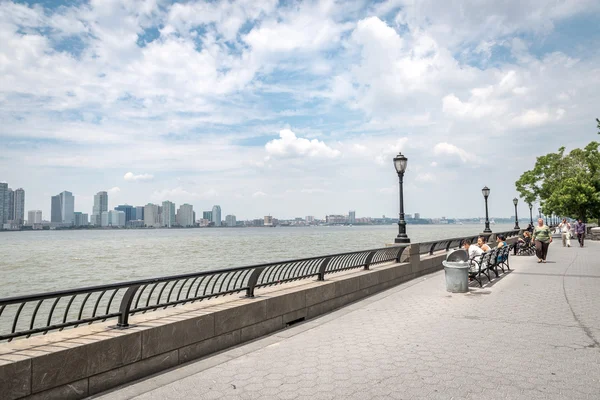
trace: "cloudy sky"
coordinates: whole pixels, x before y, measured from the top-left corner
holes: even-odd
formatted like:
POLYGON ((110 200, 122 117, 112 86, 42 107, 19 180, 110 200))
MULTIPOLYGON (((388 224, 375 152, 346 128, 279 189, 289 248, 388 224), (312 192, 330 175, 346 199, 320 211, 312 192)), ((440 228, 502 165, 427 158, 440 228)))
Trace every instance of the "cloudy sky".
POLYGON ((220 203, 224 214, 234 213, 241 219, 271 214, 281 218, 342 213, 355 208, 358 216, 397 215, 397 178, 391 160, 400 151, 409 158, 405 180, 406 210, 426 216, 483 216, 482 186, 491 187, 490 214, 510 217, 515 179, 535 162, 535 157, 563 146, 579 147, 597 138, 595 118, 600 116, 600 3, 596 0, 534 0, 480 1, 397 0, 368 2, 242 0, 169 2, 160 0, 0 1, 0 180, 26 190, 26 209, 41 209, 49 220, 50 196, 66 189, 76 194, 75 210, 91 213, 94 192, 109 190, 109 207, 124 203, 139 205, 166 200, 191 203, 198 212, 220 203))

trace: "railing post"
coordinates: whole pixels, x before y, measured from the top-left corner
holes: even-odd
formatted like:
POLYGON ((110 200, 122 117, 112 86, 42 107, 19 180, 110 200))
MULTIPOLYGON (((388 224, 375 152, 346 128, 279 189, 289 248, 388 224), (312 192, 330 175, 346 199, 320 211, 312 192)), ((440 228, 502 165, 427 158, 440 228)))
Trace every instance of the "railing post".
POLYGON ((434 253, 434 249, 437 244, 437 242, 434 242, 431 246, 430 248, 429 255, 433 255, 434 253))
POLYGON ((141 285, 137 285, 133 286, 130 286, 125 293, 121 301, 119 309, 119 316, 117 326, 119 328, 127 328, 129 325, 128 321, 129 317, 130 310, 133 299, 137 291, 141 285))
POLYGON ((399 250, 396 257, 396 263, 400 263, 400 260, 402 255, 404 251, 407 247, 408 246, 400 246, 399 250))
POLYGON ((320 281, 324 281, 325 271, 327 266, 331 259, 331 257, 326 257, 321 263, 318 273, 318 280, 320 281))
POLYGON ((246 297, 254 297, 254 291, 259 277, 262 272, 266 267, 260 267, 254 269, 250 277, 248 282, 248 286, 247 290, 246 297))
POLYGON ((365 270, 369 270, 369 268, 373 258, 377 251, 371 251, 367 257, 364 268, 365 270))

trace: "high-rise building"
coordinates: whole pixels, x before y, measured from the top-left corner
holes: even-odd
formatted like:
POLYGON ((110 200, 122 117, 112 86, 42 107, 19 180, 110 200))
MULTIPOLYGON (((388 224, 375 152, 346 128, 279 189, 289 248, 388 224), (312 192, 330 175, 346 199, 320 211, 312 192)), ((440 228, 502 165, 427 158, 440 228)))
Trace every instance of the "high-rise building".
POLYGON ((352 211, 349 211, 348 223, 351 224, 356 224, 356 212, 354 210, 350 210, 352 211))
POLYGON ((307 216, 305 219, 306 223, 310 224, 315 222, 315 217, 313 216, 307 216))
POLYGON ((189 204, 184 204, 179 207, 177 212, 176 219, 177 225, 184 227, 191 227, 195 225, 194 216, 193 206, 189 204))
POLYGON ((28 225, 34 225, 41 224, 42 222, 42 211, 40 210, 32 210, 28 211, 28 225))
POLYGON ((61 212, 62 222, 64 224, 74 224, 74 197, 72 193, 68 191, 63 191, 58 195, 60 199, 61 212))
POLYGON ((80 227, 81 226, 88 226, 89 222, 88 221, 88 214, 86 213, 78 212, 74 212, 74 226, 80 227))
POLYGON ((213 222, 215 226, 221 226, 221 207, 218 205, 214 205, 212 209, 212 222, 213 222))
POLYGON ((205 219, 211 222, 212 222, 212 211, 204 211, 203 214, 203 219, 205 219))
POLYGON ((8 184, 0 182, 0 230, 4 229, 2 225, 8 221, 9 206, 8 189, 9 191, 8 184))
POLYGON ((128 205, 120 205, 116 207, 113 210, 122 211, 125 213, 125 223, 126 223, 131 220, 135 220, 136 218, 136 210, 137 209, 132 206, 128 205))
POLYGON ((103 211, 100 216, 100 226, 103 227, 108 227, 110 224, 110 215, 108 211, 103 211))
POLYGON ((176 217, 176 212, 175 203, 168 201, 163 201, 162 206, 162 225, 169 228, 177 224, 176 217))
POLYGON ((91 224, 101 226, 101 216, 103 212, 108 211, 108 195, 106 191, 99 191, 94 197, 94 203, 92 216, 91 220, 91 224))
POLYGON ((414 218, 416 219, 420 219, 420 213, 414 213, 414 218))
POLYGON ((147 227, 156 227, 160 226, 159 223, 159 206, 151 203, 148 203, 144 208, 144 225, 147 227))
POLYGON ((126 214, 124 211, 112 210, 108 212, 109 216, 109 222, 112 227, 124 227, 126 224, 126 214))
POLYGON ((62 217, 61 200, 60 195, 55 195, 57 196, 52 196, 51 201, 51 222, 54 223, 61 223, 62 221, 62 217))
POLYGON ((7 222, 11 222, 14 221, 14 191, 10 188, 8 188, 8 209, 7 222))
POLYGON ((23 225, 25 221, 25 193, 24 189, 20 188, 13 191, 14 205, 13 218, 14 222, 18 225, 23 225))
POLYGON ((144 220, 144 206, 136 206, 136 214, 135 219, 138 220, 144 220))
POLYGON ((227 215, 225 220, 228 227, 235 227, 237 222, 236 220, 236 216, 234 215, 227 215))
POLYGON ((273 226, 273 220, 272 216, 264 216, 264 226, 273 226))

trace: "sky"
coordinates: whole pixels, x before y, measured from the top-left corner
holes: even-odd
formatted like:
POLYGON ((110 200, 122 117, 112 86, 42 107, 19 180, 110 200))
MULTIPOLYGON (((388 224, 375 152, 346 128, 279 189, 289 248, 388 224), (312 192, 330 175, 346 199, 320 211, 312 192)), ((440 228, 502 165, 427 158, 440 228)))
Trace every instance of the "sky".
MULTIPOLYGON (((470 0, 449 2, 429 0, 349 1, 286 1, 260 0, 171 2, 159 0, 0 1, 0 180, 26 190, 26 210, 40 209, 49 220, 51 196, 67 189, 75 194, 75 210, 91 214, 95 192, 109 191, 109 208, 122 204, 142 205, 167 200, 192 204, 197 214, 219 203, 224 213, 243 219, 271 215, 280 218, 345 214, 354 209, 357 217, 398 215, 398 179, 391 159, 401 151, 408 159, 404 190, 406 212, 428 217, 477 217, 485 214, 481 187, 490 187, 489 207, 491 216, 514 216, 515 181, 539 156, 558 149, 580 147, 597 138, 595 118, 600 116, 600 2, 596 0, 470 0)), ((520 203, 519 216, 528 214, 527 205, 520 203)))

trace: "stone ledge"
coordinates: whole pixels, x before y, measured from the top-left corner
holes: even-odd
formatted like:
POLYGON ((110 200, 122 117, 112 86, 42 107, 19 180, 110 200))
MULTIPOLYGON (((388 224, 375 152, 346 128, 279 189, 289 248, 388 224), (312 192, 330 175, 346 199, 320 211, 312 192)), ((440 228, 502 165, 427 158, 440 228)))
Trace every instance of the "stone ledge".
POLYGON ((282 329, 291 321, 318 316, 415 278, 441 269, 445 254, 424 258, 423 262, 413 254, 410 263, 391 263, 378 265, 371 270, 352 270, 328 276, 326 281, 299 281, 258 290, 256 298, 245 298, 240 294, 132 316, 130 322, 135 325, 125 331, 111 328, 114 323, 101 323, 0 345, 0 383, 4 389, 3 397, 10 400, 31 397, 48 399, 83 398, 205 356, 282 329))

